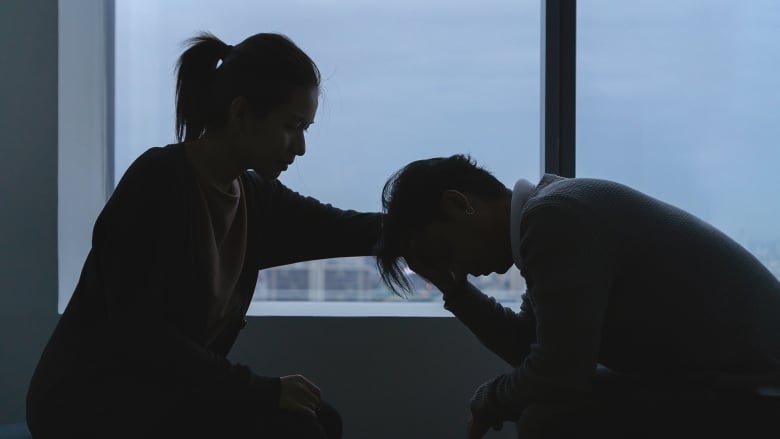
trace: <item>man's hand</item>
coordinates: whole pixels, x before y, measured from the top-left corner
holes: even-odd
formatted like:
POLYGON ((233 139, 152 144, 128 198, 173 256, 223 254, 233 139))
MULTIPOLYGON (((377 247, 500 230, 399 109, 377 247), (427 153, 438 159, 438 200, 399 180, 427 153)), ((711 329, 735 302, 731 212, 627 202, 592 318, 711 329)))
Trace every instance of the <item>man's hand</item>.
POLYGON ((491 387, 494 381, 488 381, 477 388, 470 402, 470 407, 472 420, 469 423, 469 430, 479 435, 474 437, 481 438, 488 429, 492 428, 496 430, 501 430, 503 426, 503 422, 499 417, 496 408, 491 402, 491 387))
POLYGON ((477 420, 472 417, 471 416, 467 424, 467 439, 482 439, 488 431, 490 427, 488 425, 484 424, 477 420))
POLYGON ((432 257, 428 249, 418 242, 410 242, 404 255, 405 260, 410 269, 433 284, 441 291, 445 294, 457 288, 466 281, 466 275, 446 266, 446 264, 432 257))
POLYGON ((279 403, 280 408, 305 414, 316 418, 321 402, 321 392, 319 388, 304 377, 300 375, 281 376, 281 387, 279 403))

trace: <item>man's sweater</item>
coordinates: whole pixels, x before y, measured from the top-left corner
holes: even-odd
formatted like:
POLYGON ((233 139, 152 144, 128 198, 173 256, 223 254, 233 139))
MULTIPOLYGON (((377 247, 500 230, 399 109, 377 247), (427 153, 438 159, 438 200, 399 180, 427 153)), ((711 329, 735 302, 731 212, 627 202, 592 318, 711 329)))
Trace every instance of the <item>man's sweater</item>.
POLYGON ((490 349, 514 367, 513 371, 481 386, 472 404, 473 413, 492 425, 504 420, 516 420, 525 405, 538 401, 560 401, 588 394, 597 364, 625 373, 681 379, 715 373, 742 375, 776 375, 780 370, 780 283, 753 255, 717 229, 688 213, 625 186, 607 181, 545 175, 510 224, 519 237, 514 260, 528 284, 519 314, 504 307, 469 284, 461 290, 445 295, 445 307, 458 317, 490 349))

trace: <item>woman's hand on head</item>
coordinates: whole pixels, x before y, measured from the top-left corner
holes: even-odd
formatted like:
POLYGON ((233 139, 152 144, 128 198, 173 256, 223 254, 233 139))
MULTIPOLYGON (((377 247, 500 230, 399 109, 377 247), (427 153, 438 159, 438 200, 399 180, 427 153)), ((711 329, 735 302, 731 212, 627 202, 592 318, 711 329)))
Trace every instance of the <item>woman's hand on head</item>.
POLYGON ((280 408, 308 415, 317 418, 317 412, 321 405, 321 391, 317 386, 301 375, 292 375, 280 377, 281 387, 279 403, 280 408))

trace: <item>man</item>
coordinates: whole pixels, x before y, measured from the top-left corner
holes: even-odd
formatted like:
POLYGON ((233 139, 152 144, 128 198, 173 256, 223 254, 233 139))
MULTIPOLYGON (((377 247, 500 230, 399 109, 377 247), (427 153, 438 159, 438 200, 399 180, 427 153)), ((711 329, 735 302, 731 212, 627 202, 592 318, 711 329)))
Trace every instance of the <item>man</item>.
POLYGON ((545 175, 537 185, 521 179, 511 191, 466 155, 415 161, 394 174, 383 188, 384 221, 376 260, 384 281, 396 291, 411 291, 401 261, 442 290, 444 305, 476 335, 482 343, 515 369, 480 386, 471 401, 470 438, 481 438, 491 427, 499 429, 504 421, 516 421, 522 437, 664 437, 675 437, 736 434, 742 438, 761 431, 756 422, 773 419, 779 413, 776 400, 768 396, 780 375, 780 283, 755 257, 727 236, 689 213, 615 182, 545 175), (519 314, 502 306, 469 283, 466 277, 506 272, 514 263, 528 283, 519 314))

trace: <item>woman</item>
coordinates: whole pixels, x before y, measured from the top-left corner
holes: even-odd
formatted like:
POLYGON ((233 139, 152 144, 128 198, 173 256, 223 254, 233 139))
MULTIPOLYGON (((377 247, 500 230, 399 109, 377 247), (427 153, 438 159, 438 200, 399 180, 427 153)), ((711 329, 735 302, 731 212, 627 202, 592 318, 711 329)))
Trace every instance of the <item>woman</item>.
POLYGON ((233 48, 208 33, 194 38, 179 60, 176 96, 176 128, 179 143, 146 151, 129 167, 95 223, 91 248, 75 291, 42 356, 28 391, 27 416, 34 437, 257 437, 332 438, 342 436, 339 414, 321 400, 319 388, 301 376, 266 377, 225 359, 242 326, 257 281, 257 270, 304 260, 370 254, 380 230, 380 214, 340 210, 294 193, 275 179, 305 152, 305 131, 314 119, 318 102, 320 75, 315 63, 291 41, 280 34, 255 34, 233 48))

